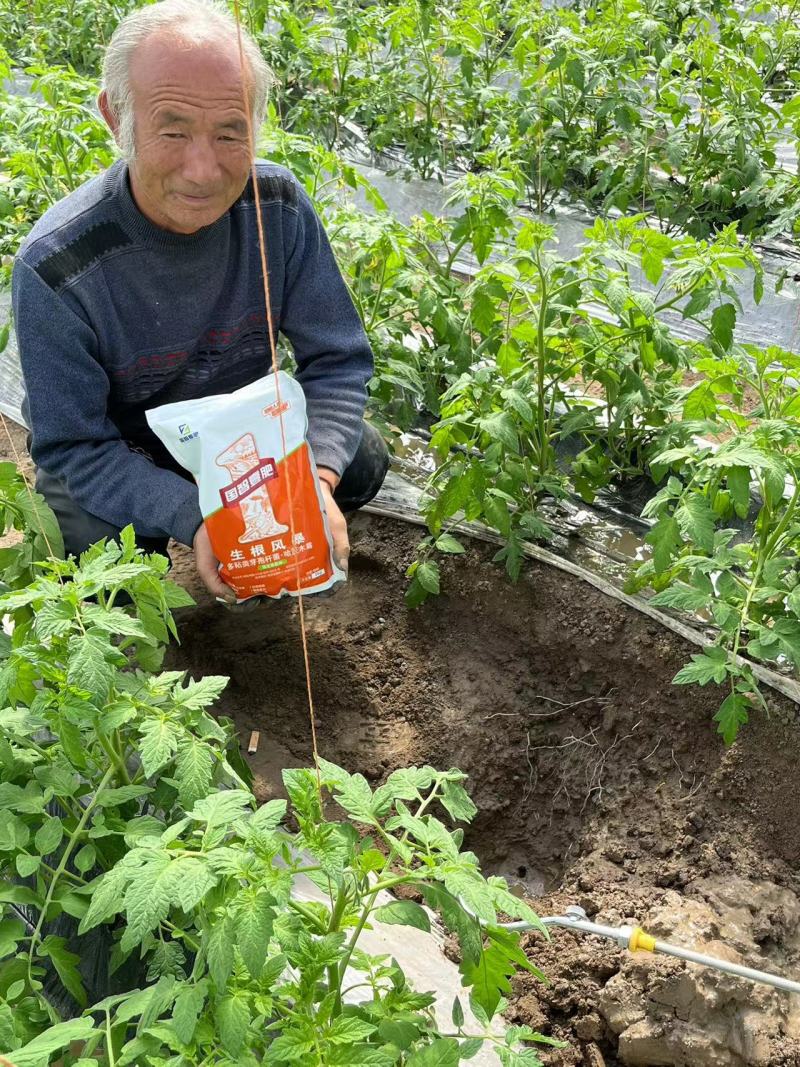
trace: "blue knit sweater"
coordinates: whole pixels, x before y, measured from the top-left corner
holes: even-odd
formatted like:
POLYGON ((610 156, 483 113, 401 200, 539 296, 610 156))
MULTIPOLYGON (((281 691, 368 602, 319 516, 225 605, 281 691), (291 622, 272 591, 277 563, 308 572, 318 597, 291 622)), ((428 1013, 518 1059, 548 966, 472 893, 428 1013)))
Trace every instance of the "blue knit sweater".
MULTIPOLYGON (((31 453, 36 465, 64 480, 73 499, 88 512, 120 527, 132 523, 141 536, 170 536, 190 546, 201 519, 196 486, 177 474, 174 463, 146 424, 144 410, 161 404, 235 390, 269 371, 270 361, 252 185, 220 220, 190 236, 160 230, 140 213, 131 196, 126 165, 120 161, 48 210, 20 248, 13 274, 14 311, 26 394, 25 414, 32 433, 31 453)), ((372 372, 372 353, 321 224, 307 195, 287 169, 267 163, 258 165, 274 326, 291 342, 308 407, 309 437, 316 463, 342 473, 354 455, 360 439, 366 384, 372 372)))

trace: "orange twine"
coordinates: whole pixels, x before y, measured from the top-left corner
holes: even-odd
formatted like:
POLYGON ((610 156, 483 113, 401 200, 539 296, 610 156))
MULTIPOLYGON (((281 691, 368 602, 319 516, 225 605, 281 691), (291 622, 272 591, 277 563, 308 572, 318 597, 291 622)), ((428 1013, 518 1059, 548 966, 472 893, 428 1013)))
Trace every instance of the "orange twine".
MULTIPOLYGON (((237 27, 237 37, 249 147, 251 159, 251 178, 253 189, 261 266, 272 367, 275 378, 276 397, 278 410, 289 508, 290 529, 293 548, 295 543, 294 501, 287 455, 285 428, 280 390, 279 368, 274 336, 272 308, 269 286, 266 247, 255 158, 256 157, 251 105, 248 99, 248 79, 246 75, 239 0, 234 0, 234 10, 237 27)), ((298 605, 313 753, 318 788, 321 792, 321 785, 316 734, 316 728, 309 654, 304 612, 304 602, 301 583, 299 555, 295 552, 295 562, 298 605)))

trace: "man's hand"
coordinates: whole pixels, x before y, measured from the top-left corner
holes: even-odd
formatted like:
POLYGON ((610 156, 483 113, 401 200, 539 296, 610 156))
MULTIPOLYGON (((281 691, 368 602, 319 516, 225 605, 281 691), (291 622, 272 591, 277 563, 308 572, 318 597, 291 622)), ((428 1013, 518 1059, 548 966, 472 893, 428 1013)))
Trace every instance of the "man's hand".
POLYGON ((222 579, 219 573, 219 562, 215 555, 204 523, 202 523, 196 532, 193 543, 195 558, 196 569, 203 582, 212 595, 232 604, 236 604, 236 593, 222 579))
POLYGON ((346 519, 332 496, 340 477, 327 468, 318 468, 324 505, 328 520, 329 527, 333 543, 333 555, 335 563, 347 574, 350 549, 346 519))

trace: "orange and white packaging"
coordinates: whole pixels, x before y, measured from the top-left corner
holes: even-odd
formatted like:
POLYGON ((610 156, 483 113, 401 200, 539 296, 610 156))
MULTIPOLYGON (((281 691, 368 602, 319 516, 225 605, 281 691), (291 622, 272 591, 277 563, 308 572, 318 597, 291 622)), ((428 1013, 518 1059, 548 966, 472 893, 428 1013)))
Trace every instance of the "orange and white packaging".
POLYGON ((232 393, 165 405, 145 412, 150 427, 180 464, 192 473, 198 486, 200 507, 214 552, 220 561, 220 575, 241 600, 258 595, 277 598, 304 593, 324 592, 347 577, 334 561, 331 538, 315 464, 308 441, 305 396, 295 380, 281 371, 260 379, 232 393))

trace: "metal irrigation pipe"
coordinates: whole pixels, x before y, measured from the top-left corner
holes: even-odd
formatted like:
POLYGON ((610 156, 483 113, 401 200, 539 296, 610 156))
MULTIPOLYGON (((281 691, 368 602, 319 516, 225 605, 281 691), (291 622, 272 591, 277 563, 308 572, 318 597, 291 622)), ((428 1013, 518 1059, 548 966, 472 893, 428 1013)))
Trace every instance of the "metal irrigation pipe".
MULTIPOLYGON (((762 983, 787 992, 800 993, 800 983, 773 974, 737 964, 706 954, 697 952, 659 940, 646 933, 642 928, 625 925, 614 927, 596 923, 589 920, 584 909, 576 905, 565 908, 565 915, 544 917, 540 921, 547 926, 557 926, 603 937, 616 941, 619 947, 634 952, 638 950, 668 955, 756 982, 762 983)), ((503 929, 513 931, 524 931, 536 929, 535 924, 519 921, 499 925, 503 929)))

